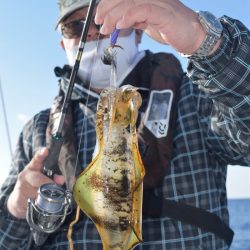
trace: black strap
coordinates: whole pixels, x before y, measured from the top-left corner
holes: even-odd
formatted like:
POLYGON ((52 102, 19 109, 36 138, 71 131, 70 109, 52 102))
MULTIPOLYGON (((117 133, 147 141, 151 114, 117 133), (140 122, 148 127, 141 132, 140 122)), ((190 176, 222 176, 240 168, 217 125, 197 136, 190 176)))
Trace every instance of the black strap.
POLYGON ((203 209, 195 207, 180 202, 170 201, 172 200, 163 199, 152 194, 148 195, 144 193, 143 204, 143 215, 147 217, 160 217, 165 216, 174 219, 179 220, 198 227, 207 231, 213 233, 225 241, 230 248, 233 239, 234 233, 228 225, 227 225, 216 215, 203 209))

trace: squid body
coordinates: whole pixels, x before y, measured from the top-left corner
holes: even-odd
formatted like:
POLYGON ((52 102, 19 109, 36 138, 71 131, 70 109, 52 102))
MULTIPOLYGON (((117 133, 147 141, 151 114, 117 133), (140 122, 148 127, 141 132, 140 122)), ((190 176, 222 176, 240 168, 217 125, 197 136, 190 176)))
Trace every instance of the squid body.
POLYGON ((77 179, 73 191, 75 201, 83 212, 94 222, 102 241, 104 250, 128 250, 133 248, 142 241, 142 232, 141 228, 142 220, 142 204, 143 178, 145 174, 144 167, 138 149, 138 141, 136 131, 136 122, 138 114, 138 110, 141 104, 141 96, 133 86, 126 85, 120 88, 109 87, 102 91, 98 105, 96 120, 96 128, 98 143, 98 152, 93 160, 77 179))

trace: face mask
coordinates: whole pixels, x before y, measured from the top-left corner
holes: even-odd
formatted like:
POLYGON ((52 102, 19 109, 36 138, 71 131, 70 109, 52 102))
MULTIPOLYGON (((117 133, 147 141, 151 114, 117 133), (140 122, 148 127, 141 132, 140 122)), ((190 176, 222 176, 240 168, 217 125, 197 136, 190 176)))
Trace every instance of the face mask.
MULTIPOLYGON (((99 44, 95 41, 86 42, 83 53, 81 61, 79 67, 78 75, 80 79, 84 82, 90 82, 91 87, 95 88, 102 89, 110 85, 110 76, 111 66, 103 63, 101 59, 103 55, 104 51, 110 44, 110 38, 106 38, 99 41, 99 44)), ((124 49, 118 48, 114 48, 116 54, 117 64, 117 76, 116 87, 118 87, 125 78, 134 67, 140 60, 142 58, 140 53, 138 52, 138 48, 135 42, 135 30, 130 35, 118 38, 117 45, 121 46, 124 49)), ((78 46, 76 46, 71 50, 67 50, 66 52, 69 64, 69 65, 73 66, 75 61, 76 55, 78 50, 78 46)))

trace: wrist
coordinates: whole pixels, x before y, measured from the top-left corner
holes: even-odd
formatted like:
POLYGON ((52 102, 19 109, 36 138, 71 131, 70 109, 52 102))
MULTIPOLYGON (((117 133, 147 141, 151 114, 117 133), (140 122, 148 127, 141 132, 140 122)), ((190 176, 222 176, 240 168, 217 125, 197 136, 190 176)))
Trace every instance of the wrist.
POLYGON ((208 56, 209 56, 216 52, 218 48, 219 48, 221 44, 222 38, 220 38, 217 42, 214 47, 208 54, 208 56))
POLYGON ((191 42, 189 46, 185 48, 181 51, 178 51, 181 53, 185 55, 190 55, 196 52, 200 47, 204 41, 206 37, 206 33, 204 29, 200 23, 198 19, 198 13, 195 13, 196 16, 195 19, 192 24, 193 30, 192 34, 189 35, 191 36, 189 40, 191 42))
POLYGON ((180 28, 178 28, 178 33, 175 28, 171 33, 167 35, 169 39, 169 44, 174 48, 182 55, 190 55, 194 53, 201 45, 206 37, 206 33, 202 26, 200 22, 199 23, 198 13, 193 11, 194 10, 187 10, 189 11, 181 16, 177 22, 180 28), (185 18, 182 17, 184 16, 185 18))
MULTIPOLYGON (((202 36, 204 40, 200 43, 200 40, 199 40, 198 40, 200 44, 193 52, 189 53, 182 53, 181 55, 185 57, 192 58, 201 58, 206 57, 212 54, 217 50, 220 45, 223 28, 223 27, 219 20, 212 14, 206 11, 200 11, 198 15, 198 21, 200 24, 200 28, 203 29, 203 34, 199 31, 200 36, 199 36, 201 40, 202 36)), ((197 41, 196 44, 197 46, 197 41)))

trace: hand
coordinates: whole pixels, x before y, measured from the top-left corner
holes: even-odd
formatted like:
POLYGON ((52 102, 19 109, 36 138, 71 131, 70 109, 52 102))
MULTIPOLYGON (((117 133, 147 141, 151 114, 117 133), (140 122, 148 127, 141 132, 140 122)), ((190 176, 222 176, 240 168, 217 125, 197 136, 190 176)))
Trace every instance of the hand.
POLYGON ((158 42, 170 45, 178 51, 185 54, 191 54, 198 49, 205 36, 205 32, 199 22, 197 13, 187 7, 177 0, 156 0, 152 1, 146 0, 103 0, 98 4, 95 20, 96 24, 103 24, 101 31, 104 35, 111 33, 116 28, 123 29, 133 27, 133 28, 145 30, 146 33, 158 42))
POLYGON ((64 181, 63 176, 54 176, 54 181, 43 174, 42 175, 42 170, 44 165, 44 161, 48 155, 48 148, 43 148, 37 152, 29 164, 25 168, 18 176, 17 181, 13 190, 9 197, 7 203, 7 207, 9 211, 14 217, 22 219, 26 218, 27 202, 28 198, 36 198, 38 189, 42 185, 48 183, 52 183, 54 182, 59 185, 63 185, 64 181))

